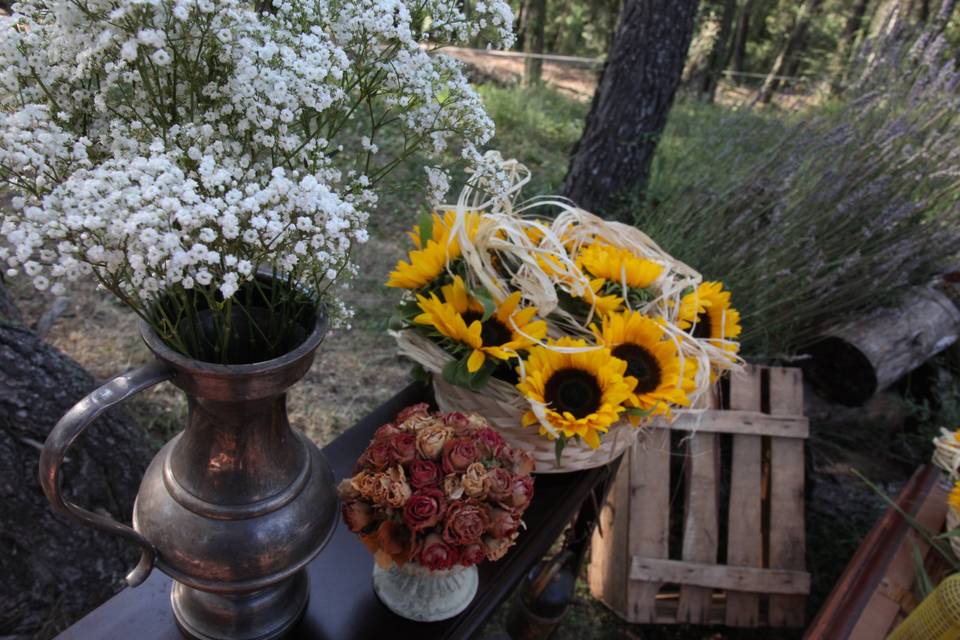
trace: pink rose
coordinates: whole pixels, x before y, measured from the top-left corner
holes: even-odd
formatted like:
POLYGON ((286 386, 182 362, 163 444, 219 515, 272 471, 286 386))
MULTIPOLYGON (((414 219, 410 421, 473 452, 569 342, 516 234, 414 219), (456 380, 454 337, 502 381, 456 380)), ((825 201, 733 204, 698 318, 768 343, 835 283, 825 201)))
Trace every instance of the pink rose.
POLYGON ((356 533, 361 531, 366 528, 375 521, 373 510, 369 504, 361 501, 348 501, 341 504, 341 511, 343 519, 350 531, 356 533))
POLYGON ((464 495, 464 489, 462 483, 462 477, 457 474, 450 474, 445 477, 443 481, 443 490, 448 500, 458 500, 464 495))
POLYGON ((417 451, 424 459, 436 460, 440 458, 444 447, 448 440, 452 437, 453 429, 445 425, 438 424, 423 427, 416 432, 416 445, 417 451))
POLYGON ((460 563, 465 566, 470 566, 478 564, 486 559, 486 547, 482 542, 468 545, 461 550, 460 563))
POLYGON ((468 466, 464 473, 461 481, 464 491, 468 497, 481 499, 486 497, 489 484, 487 478, 487 471, 482 463, 477 462, 468 466))
POLYGON ((512 493, 513 478, 513 474, 501 467, 495 467, 488 470, 487 476, 488 480, 488 493, 489 497, 498 502, 503 502, 509 499, 512 493))
POLYGON ((443 474, 439 466, 434 462, 427 460, 416 459, 411 462, 409 467, 410 483, 415 489, 419 489, 429 487, 438 487, 442 480, 443 474))
POLYGON ((389 442, 385 439, 375 440, 370 444, 358 463, 360 466, 369 470, 383 471, 394 462, 394 454, 389 442))
POLYGON ((415 532, 424 530, 435 525, 441 521, 446 509, 446 501, 442 491, 434 488, 424 488, 414 492, 404 506, 403 516, 404 520, 410 529, 415 532))
POLYGON ((420 403, 418 404, 412 405, 405 408, 399 412, 396 418, 396 423, 402 423, 412 417, 419 417, 429 415, 429 405, 426 403, 420 403))
POLYGON ((422 544, 418 558, 419 563, 428 570, 444 570, 452 568, 459 560, 459 553, 456 547, 445 542, 439 534, 433 533, 426 536, 422 544))
POLYGON ((489 525, 489 519, 485 509, 473 500, 452 503, 448 508, 444 523, 443 534, 443 539, 450 544, 463 545, 478 543, 489 525))
POLYGON ((513 473, 520 475, 524 475, 529 476, 535 469, 535 462, 531 455, 526 451, 517 449, 513 451, 513 473))
POLYGON ((520 521, 513 512, 503 509, 494 508, 490 510, 489 519, 489 523, 487 530, 494 538, 506 538, 512 535, 518 531, 520 525, 520 521))
POLYGON ((533 497, 533 479, 528 475, 516 475, 513 479, 510 496, 508 504, 510 506, 520 514, 526 509, 533 497))
POLYGON ((445 424, 453 428, 456 436, 470 435, 474 429, 474 425, 470 420, 469 416, 460 412, 449 412, 443 416, 445 424))
POLYGON ((408 432, 399 432, 390 436, 388 440, 392 453, 394 461, 403 464, 408 464, 413 461, 416 455, 416 436, 408 432))
POLYGON ((502 436, 493 429, 489 427, 483 427, 477 431, 475 438, 476 438, 481 457, 485 458, 498 457, 499 453, 506 443, 502 436))
POLYGON ((373 437, 373 440, 378 440, 387 438, 395 434, 400 433, 400 430, 395 423, 386 423, 377 429, 373 437))
POLYGON ((468 466, 478 460, 479 454, 475 442, 469 438, 453 438, 444 444, 442 455, 443 469, 447 474, 464 472, 468 466))

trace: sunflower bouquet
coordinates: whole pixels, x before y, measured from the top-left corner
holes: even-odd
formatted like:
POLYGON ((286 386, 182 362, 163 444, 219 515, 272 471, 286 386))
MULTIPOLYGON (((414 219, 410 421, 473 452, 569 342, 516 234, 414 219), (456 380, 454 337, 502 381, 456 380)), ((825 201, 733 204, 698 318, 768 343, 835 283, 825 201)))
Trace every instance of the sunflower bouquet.
POLYGON ((391 325, 402 354, 414 360, 433 380, 438 404, 444 410, 475 411, 485 416, 513 445, 530 451, 542 470, 566 471, 604 464, 636 440, 631 429, 655 418, 669 419, 675 409, 697 408, 720 372, 738 367, 739 314, 730 305, 730 294, 717 282, 703 282, 699 273, 671 257, 635 227, 604 220, 561 199, 538 199, 519 206, 514 202, 530 174, 516 161, 502 161, 498 177, 511 185, 490 198, 485 176, 468 181, 456 205, 444 206, 424 216, 409 234, 413 247, 392 272, 386 285, 406 290, 391 325))

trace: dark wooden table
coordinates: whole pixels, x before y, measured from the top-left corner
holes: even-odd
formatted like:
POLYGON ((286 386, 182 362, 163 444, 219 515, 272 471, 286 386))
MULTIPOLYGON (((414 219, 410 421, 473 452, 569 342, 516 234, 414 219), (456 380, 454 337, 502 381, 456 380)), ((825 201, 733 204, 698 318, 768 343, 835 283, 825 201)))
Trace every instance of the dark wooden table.
MULTIPOLYGON (((372 556, 357 538, 340 523, 329 543, 308 567, 310 582, 310 599, 305 616, 289 637, 297 639, 340 640, 383 637, 451 638, 462 639, 471 637, 500 604, 508 597, 523 577, 547 552, 567 524, 583 509, 591 510, 594 503, 591 494, 602 498, 610 473, 609 466, 567 474, 540 475, 535 478, 535 496, 524 517, 527 526, 510 552, 500 562, 480 564, 480 586, 476 597, 467 610, 450 620, 431 623, 415 623, 394 615, 379 602, 372 589, 372 556)), ((169 596, 171 579, 155 570, 151 577, 140 587, 125 589, 58 636, 63 640, 96 639, 172 640, 181 638, 170 607, 169 596)), ((413 403, 431 400, 427 387, 413 383, 352 427, 323 450, 338 480, 350 475, 354 463, 367 445, 377 427, 391 420, 400 409, 413 403)))

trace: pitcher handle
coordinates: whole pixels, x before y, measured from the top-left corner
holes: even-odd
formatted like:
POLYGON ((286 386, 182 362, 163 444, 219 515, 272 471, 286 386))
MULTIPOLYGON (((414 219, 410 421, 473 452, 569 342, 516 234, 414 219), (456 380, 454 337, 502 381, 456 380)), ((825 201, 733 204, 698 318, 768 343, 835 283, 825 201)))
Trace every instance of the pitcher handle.
POLYGON ((88 511, 66 500, 61 491, 62 467, 67 450, 71 445, 103 411, 122 402, 142 390, 174 377, 175 372, 167 365, 156 359, 134 370, 116 376, 75 404, 60 420, 47 437, 40 456, 39 479, 42 488, 55 511, 98 530, 120 536, 140 546, 141 554, 138 564, 126 577, 127 585, 136 586, 145 581, 155 564, 157 553, 155 547, 144 537, 131 527, 120 523, 111 518, 88 511))

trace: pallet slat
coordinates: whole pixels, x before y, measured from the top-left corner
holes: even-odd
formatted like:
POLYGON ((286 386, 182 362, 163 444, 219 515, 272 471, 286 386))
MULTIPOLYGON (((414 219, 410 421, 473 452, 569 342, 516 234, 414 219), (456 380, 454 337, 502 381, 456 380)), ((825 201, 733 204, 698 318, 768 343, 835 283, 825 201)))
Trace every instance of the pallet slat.
POLYGON ((792 595, 804 595, 810 592, 810 575, 802 571, 776 570, 760 568, 734 567, 730 566, 663 559, 655 559, 633 556, 631 564, 630 579, 641 581, 661 580, 665 582, 678 583, 728 591, 727 598, 727 609, 730 605, 730 591, 750 592, 754 594, 761 593, 792 595))
MULTIPOLYGON (((733 438, 732 447, 730 500, 728 511, 728 535, 727 564, 733 567, 762 568, 763 556, 762 523, 762 440, 760 435, 735 434, 733 438)), ((761 376, 751 370, 733 378, 730 387, 730 411, 760 411, 762 407, 761 386, 761 376)), ((757 588, 754 593, 732 591, 728 593, 725 619, 726 625, 753 627, 759 623, 759 597, 756 592, 767 591, 757 588)))
MULTIPOLYGON (((630 556, 639 555, 648 558, 667 558, 669 549, 670 499, 670 485, 663 480, 670 477, 670 433, 665 430, 650 430, 629 453, 630 464, 626 465, 632 479, 630 491, 630 528, 628 548, 630 556)), ((637 581, 630 579, 627 584, 627 606, 628 616, 633 622, 652 623, 656 617, 656 596, 663 583, 659 581, 637 581)))
POLYGON ((653 423, 653 427, 704 433, 720 433, 760 435, 804 439, 809 437, 809 420, 801 416, 771 415, 757 411, 742 411, 738 410, 720 411, 710 411, 702 413, 689 411, 677 412, 677 418, 670 424, 658 421, 653 423))
MULTIPOLYGON (((804 440, 772 438, 770 448, 771 456, 770 519, 778 525, 770 530, 770 567, 775 569, 805 570, 804 469, 804 440)), ((771 410, 791 415, 800 414, 803 410, 802 383, 799 369, 774 368, 769 371, 770 402, 771 410)), ((776 626, 803 626, 807 598, 801 595, 789 596, 772 595, 770 599, 769 608, 770 624, 776 626)))
MULTIPOLYGON (((694 433, 687 440, 687 495, 684 522, 682 556, 685 561, 716 563, 718 546, 717 498, 718 462, 719 452, 716 434, 694 433)), ((683 584, 680 591, 678 621, 695 624, 706 624, 712 597, 712 589, 683 584)))

